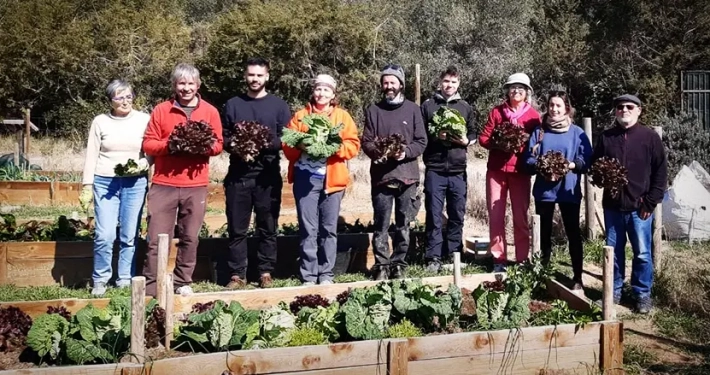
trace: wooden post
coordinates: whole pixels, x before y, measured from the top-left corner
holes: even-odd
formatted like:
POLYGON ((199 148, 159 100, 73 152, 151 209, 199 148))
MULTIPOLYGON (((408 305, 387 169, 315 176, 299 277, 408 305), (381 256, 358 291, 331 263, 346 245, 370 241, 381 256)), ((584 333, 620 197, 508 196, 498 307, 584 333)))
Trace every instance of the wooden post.
POLYGON ((145 307, 146 281, 145 277, 141 276, 132 277, 131 284, 131 329, 130 348, 132 355, 132 362, 143 363, 145 358, 144 352, 145 348, 145 307))
POLYGON ((602 306, 603 320, 607 321, 616 319, 616 313, 613 299, 614 287, 614 248, 611 246, 604 246, 603 280, 603 289, 602 306))
POLYGON ((532 249, 533 255, 539 254, 541 250, 541 243, 540 220, 540 216, 535 213, 532 217, 533 230, 532 231, 532 249))
POLYGON ((421 97, 420 76, 420 64, 416 64, 415 67, 415 101, 417 105, 421 105, 421 97))
POLYGON ((461 272, 461 253, 457 251, 453 253, 454 261, 453 265, 454 269, 454 284, 458 287, 460 287, 460 282, 462 277, 461 272))
POLYGON ((610 323, 602 323, 601 331, 600 365, 603 374, 620 375, 624 375, 623 360, 623 322, 614 322, 610 323))
POLYGON ((408 375, 408 369, 409 356, 408 351, 408 339, 399 339, 397 340, 393 340, 389 342, 388 346, 387 375, 408 375))
MULTIPOLYGON (((587 234, 587 238, 590 240, 594 239, 596 235, 594 227, 595 215, 595 205, 594 192, 591 180, 588 175, 584 175, 585 187, 585 217, 587 234)), ((585 133, 591 142, 593 137, 592 126, 592 120, 588 116, 583 119, 585 133)))
POLYGON ((167 297, 165 293, 166 287, 166 281, 167 267, 169 252, 169 238, 168 234, 162 233, 158 235, 158 252, 157 273, 156 277, 158 305, 165 309, 166 307, 166 299, 167 297))
POLYGON ((174 319, 173 315, 174 311, 174 304, 173 273, 166 273, 166 288, 165 292, 166 294, 165 319, 165 331, 164 346, 166 350, 170 350, 170 344, 173 338, 174 319))
MULTIPOLYGON (((652 249, 652 254, 654 266, 654 269, 657 273, 660 269, 662 258, 662 227, 663 229, 662 220, 662 203, 658 203, 654 210, 653 215, 653 226, 652 249)), ((662 127, 658 126, 654 126, 653 128, 662 140, 662 127)))
MULTIPOLYGON (((30 144, 31 132, 31 126, 30 115, 31 111, 29 107, 25 111, 24 121, 25 125, 25 144, 24 148, 25 158, 29 161, 30 144)), ((29 164, 28 167, 29 169, 29 164)))

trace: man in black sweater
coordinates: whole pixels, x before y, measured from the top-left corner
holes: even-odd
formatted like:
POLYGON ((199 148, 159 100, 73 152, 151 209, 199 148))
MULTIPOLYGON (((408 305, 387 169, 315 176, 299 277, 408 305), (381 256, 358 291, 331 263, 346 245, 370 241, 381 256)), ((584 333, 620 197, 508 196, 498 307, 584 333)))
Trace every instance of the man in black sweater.
POLYGON ((226 200, 226 211, 229 239, 229 253, 227 264, 231 277, 228 288, 237 288, 246 285, 247 257, 247 233, 253 210, 256 217, 255 235, 259 240, 258 256, 261 287, 269 287, 272 282, 271 273, 275 267, 277 250, 276 238, 283 182, 280 170, 280 155, 282 130, 292 118, 290 108, 284 100, 266 92, 265 85, 269 78, 269 62, 261 58, 251 58, 246 63, 245 78, 247 85, 247 92, 232 98, 225 105, 223 111, 223 122, 225 150, 231 153, 229 169, 224 181, 226 200), (234 149, 229 144, 234 124, 242 121, 255 121, 269 128, 273 138, 270 148, 264 150, 252 161, 248 162, 234 149))
POLYGON ((667 159, 661 139, 655 132, 638 121, 641 110, 641 102, 637 96, 627 94, 614 99, 616 119, 614 126, 600 134, 594 151, 593 162, 604 156, 615 158, 627 169, 628 184, 614 197, 605 189, 603 196, 604 219, 606 228, 606 245, 615 247, 614 286, 614 303, 619 303, 625 275, 625 247, 627 234, 634 253, 632 266, 631 285, 638 312, 644 314, 650 312, 652 305, 650 297, 654 273, 652 257, 652 219, 655 206, 662 202, 667 185, 667 159))
POLYGON ((424 102, 421 108, 424 121, 432 125, 434 116, 442 105, 458 111, 466 121, 466 134, 453 138, 445 132, 434 134, 427 130, 428 142, 422 158, 426 168, 424 186, 427 242, 425 258, 428 263, 427 270, 431 272, 440 272, 443 242, 442 229, 442 214, 446 200, 447 224, 447 247, 449 252, 460 252, 462 248, 462 237, 467 195, 467 177, 466 173, 467 155, 467 148, 476 138, 474 131, 475 113, 472 107, 459 96, 458 89, 460 83, 458 70, 452 65, 440 74, 440 90, 436 91, 432 97, 424 102))
POLYGON ((423 152, 427 143, 427 136, 420 109, 414 102, 407 100, 402 92, 405 80, 403 68, 397 65, 387 65, 380 74, 381 90, 384 96, 380 102, 372 104, 366 109, 366 120, 361 141, 363 152, 373 160, 370 169, 375 232, 372 243, 375 259, 375 279, 382 280, 389 278, 401 278, 406 264, 405 258, 409 247, 409 225, 416 216, 420 206, 417 190, 420 178, 418 162, 418 158, 423 152), (376 156, 375 139, 389 136, 395 134, 403 135, 405 146, 403 151, 381 163, 374 163, 376 156), (393 202, 395 209, 395 234, 393 244, 393 253, 391 259, 388 242, 388 229, 390 225, 393 202))

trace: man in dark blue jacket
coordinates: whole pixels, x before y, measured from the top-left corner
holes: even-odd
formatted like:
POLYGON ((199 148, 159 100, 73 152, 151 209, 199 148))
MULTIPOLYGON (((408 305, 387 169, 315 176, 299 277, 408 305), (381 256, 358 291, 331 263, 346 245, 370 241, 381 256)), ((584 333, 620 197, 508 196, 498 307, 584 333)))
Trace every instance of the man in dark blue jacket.
POLYGON ((638 312, 644 314, 649 313, 652 307, 651 294, 654 273, 651 248, 652 244, 652 219, 655 206, 662 202, 667 185, 667 159, 663 144, 658 134, 638 121, 641 111, 641 102, 637 96, 625 94, 614 99, 616 119, 614 126, 601 134, 595 147, 592 164, 598 159, 605 156, 618 159, 627 170, 628 184, 621 189, 617 195, 613 196, 605 188, 602 202, 606 232, 606 245, 615 247, 614 284, 614 302, 619 303, 625 275, 625 250, 627 234, 633 251, 631 285, 638 312))
POLYGON ((225 104, 222 116, 225 150, 230 153, 230 165, 224 182, 226 199, 226 211, 229 239, 229 254, 227 262, 231 278, 227 288, 237 288, 246 285, 247 257, 247 232, 254 210, 256 222, 255 234, 259 241, 258 260, 259 258, 260 286, 265 287, 271 286, 272 280, 271 273, 275 267, 277 250, 276 244, 277 226, 280 209, 283 181, 280 171, 280 163, 281 138, 283 129, 291 119, 291 110, 283 99, 266 92, 265 85, 269 78, 269 62, 261 58, 252 58, 247 61, 244 78, 247 84, 247 92, 232 98, 225 104), (254 161, 246 161, 229 143, 234 125, 242 121, 255 121, 269 128, 272 136, 272 142, 270 147, 261 151, 254 161))
POLYGON ((462 237, 467 195, 467 177, 466 173, 467 157, 467 147, 475 141, 475 110, 457 93, 460 82, 458 70, 452 65, 440 74, 440 89, 422 104, 421 108, 423 119, 427 125, 431 125, 435 114, 440 107, 444 106, 457 110, 466 121, 466 132, 459 137, 453 137, 445 132, 434 134, 427 130, 428 142, 422 158, 426 168, 424 187, 425 198, 427 243, 425 258, 428 263, 427 270, 433 272, 440 271, 443 244, 442 225, 442 213, 446 201, 447 223, 446 234, 448 252, 460 252, 463 248, 462 237))
POLYGON ((365 123, 361 141, 363 152, 372 159, 370 170, 375 230, 372 243, 375 256, 375 279, 380 280, 403 277, 403 272, 407 264, 405 259, 409 246, 409 226, 419 210, 420 202, 417 193, 420 177, 418 158, 423 152, 427 143, 426 132, 419 107, 413 102, 405 98, 403 93, 405 78, 403 68, 398 65, 387 65, 380 74, 381 89, 383 96, 382 100, 367 107, 365 114, 365 123), (386 137, 395 134, 403 135, 405 146, 403 150, 381 163, 375 163, 377 148, 375 141, 378 137, 386 137), (390 225, 393 205, 395 210, 395 230, 392 255, 390 258, 388 239, 388 229, 390 225))

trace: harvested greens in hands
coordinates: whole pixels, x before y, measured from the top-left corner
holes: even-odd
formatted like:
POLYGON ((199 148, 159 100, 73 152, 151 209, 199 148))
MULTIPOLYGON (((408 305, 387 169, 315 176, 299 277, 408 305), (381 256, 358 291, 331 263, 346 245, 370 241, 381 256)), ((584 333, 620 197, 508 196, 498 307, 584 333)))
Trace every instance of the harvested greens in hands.
POLYGON ((238 155, 247 162, 253 162, 261 151, 269 147, 272 143, 273 137, 270 131, 266 126, 254 121, 242 121, 235 124, 230 131, 230 135, 225 140, 227 152, 238 155))
POLYGON ((130 159, 124 164, 117 164, 114 168, 114 173, 118 176, 127 176, 137 174, 139 171, 139 167, 137 163, 134 159, 130 159))
POLYGON ((432 136, 438 139, 440 132, 447 132, 447 139, 441 141, 445 144, 450 145, 452 139, 461 139, 466 133, 466 122, 463 116, 455 109, 445 106, 441 106, 437 111, 433 117, 432 122, 429 126, 428 130, 432 136))
POLYGON ((301 142, 306 147, 306 152, 311 158, 316 160, 327 158, 337 152, 342 144, 342 140, 339 134, 343 128, 343 124, 334 126, 326 116, 315 114, 311 114, 303 117, 301 121, 307 125, 308 129, 306 132, 297 131, 289 128, 285 128, 281 139, 284 144, 296 149, 301 142))
POLYGON ((548 181, 557 181, 567 174, 569 163, 561 152, 557 151, 549 151, 546 153, 538 157, 536 163, 536 169, 538 173, 548 181))
POLYGON ((608 191, 612 197, 616 197, 623 188, 628 184, 627 175, 627 169, 621 165, 618 159, 605 156, 603 156, 593 163, 589 171, 589 175, 592 184, 608 191))
POLYGON ((172 154, 208 155, 217 137, 212 127, 206 121, 195 121, 189 120, 185 123, 178 124, 171 133, 168 140, 168 151, 172 154))
POLYGON ((490 147, 502 150, 509 153, 516 153, 520 152, 529 139, 530 135, 526 133, 524 127, 513 125, 507 122, 505 122, 495 126, 491 134, 490 141, 490 147))
POLYGON ((374 139, 375 151, 375 156, 373 160, 375 164, 380 164, 386 162, 388 158, 394 158, 399 152, 404 152, 405 144, 404 136, 400 134, 394 134, 384 137, 377 137, 374 139))

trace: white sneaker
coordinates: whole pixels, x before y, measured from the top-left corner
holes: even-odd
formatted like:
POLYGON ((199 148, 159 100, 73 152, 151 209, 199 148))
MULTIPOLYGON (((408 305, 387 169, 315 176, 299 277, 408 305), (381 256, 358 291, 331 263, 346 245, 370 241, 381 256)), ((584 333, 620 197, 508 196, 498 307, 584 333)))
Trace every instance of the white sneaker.
POLYGON ((95 283, 91 291, 91 295, 97 297, 103 296, 106 292, 107 290, 106 283, 96 282, 98 283, 95 283))
POLYGON ((335 283, 331 280, 327 279, 325 280, 323 280, 318 283, 321 285, 331 285, 335 283))
POLYGON ((494 264, 493 271, 495 273, 506 272, 506 268, 504 264, 494 264))
POLYGON ((129 280, 119 280, 121 281, 116 281, 116 288, 121 288, 130 287, 131 285, 131 281, 129 280))
POLYGON ((302 286, 312 286, 316 285, 316 283, 311 281, 306 281, 308 282, 303 282, 302 286))
POLYGON ((186 296, 194 294, 193 290, 192 290, 191 286, 187 285, 183 285, 175 289, 175 294, 179 294, 183 296, 186 296))

